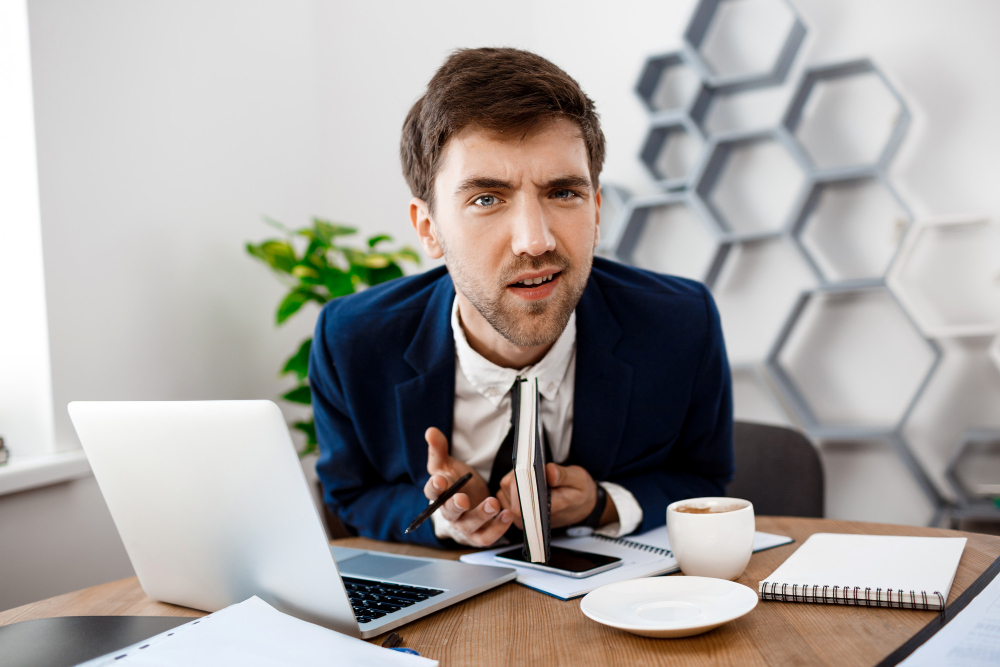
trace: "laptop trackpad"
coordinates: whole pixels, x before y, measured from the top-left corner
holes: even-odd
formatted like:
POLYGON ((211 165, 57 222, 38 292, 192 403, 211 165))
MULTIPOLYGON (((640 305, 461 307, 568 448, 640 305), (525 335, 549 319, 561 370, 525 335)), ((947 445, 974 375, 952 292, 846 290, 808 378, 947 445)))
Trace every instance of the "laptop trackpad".
POLYGON ((350 559, 337 566, 342 574, 351 574, 383 579, 391 578, 397 575, 426 565, 426 561, 381 556, 369 553, 350 559))

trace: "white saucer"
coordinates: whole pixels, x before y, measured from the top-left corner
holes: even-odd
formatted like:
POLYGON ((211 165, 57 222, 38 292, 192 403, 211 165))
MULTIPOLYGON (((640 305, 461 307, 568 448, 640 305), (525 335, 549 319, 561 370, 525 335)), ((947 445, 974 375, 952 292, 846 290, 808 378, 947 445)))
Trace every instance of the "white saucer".
POLYGON ((706 632, 748 613, 757 605, 758 595, 754 590, 746 586, 722 579, 688 576, 671 576, 634 579, 601 586, 588 594, 581 600, 581 609, 589 618, 606 625, 649 637, 672 638, 689 636, 706 632))

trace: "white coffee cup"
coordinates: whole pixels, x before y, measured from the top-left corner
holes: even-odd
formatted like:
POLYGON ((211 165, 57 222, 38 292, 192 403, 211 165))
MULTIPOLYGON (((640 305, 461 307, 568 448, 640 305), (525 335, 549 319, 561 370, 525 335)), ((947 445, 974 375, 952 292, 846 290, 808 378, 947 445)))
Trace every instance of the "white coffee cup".
POLYGON ((700 576, 734 580, 743 573, 752 553, 755 523, 752 503, 742 499, 722 497, 704 497, 683 500, 672 503, 667 507, 666 520, 671 549, 683 573, 689 576, 700 576), (683 506, 711 510, 706 513, 690 513, 676 511, 683 506), (729 511, 717 511, 732 505, 739 508, 729 511))

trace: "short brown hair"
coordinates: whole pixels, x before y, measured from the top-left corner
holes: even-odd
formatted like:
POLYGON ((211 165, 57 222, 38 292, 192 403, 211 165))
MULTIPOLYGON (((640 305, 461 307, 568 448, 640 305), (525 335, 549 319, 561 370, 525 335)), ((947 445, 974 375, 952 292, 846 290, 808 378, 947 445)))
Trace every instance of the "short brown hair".
POLYGON ((593 188, 597 189, 605 155, 605 140, 593 102, 567 73, 546 59, 531 52, 510 48, 457 49, 444 63, 429 82, 426 93, 411 107, 403 126, 400 150, 404 176, 414 196, 425 200, 433 208, 433 187, 442 149, 451 136, 469 125, 478 125, 488 130, 529 132, 540 122, 557 117, 566 117, 578 124, 587 151, 593 188))

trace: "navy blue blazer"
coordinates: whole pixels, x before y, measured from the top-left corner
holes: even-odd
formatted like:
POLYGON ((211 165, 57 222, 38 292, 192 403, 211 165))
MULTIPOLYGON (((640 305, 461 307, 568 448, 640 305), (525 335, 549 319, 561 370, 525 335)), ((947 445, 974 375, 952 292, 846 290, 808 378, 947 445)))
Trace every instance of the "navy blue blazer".
MULTIPOLYGON (((584 466, 595 480, 615 482, 631 492, 644 510, 642 532, 664 524, 666 505, 681 498, 722 495, 734 472, 731 381, 718 314, 708 290, 701 283, 633 268, 597 257, 577 309, 577 340, 573 433, 567 464, 584 466)), ((434 534, 431 521, 404 537, 406 525, 428 504, 422 490, 428 478, 425 429, 436 425, 451 441, 456 360, 450 317, 455 290, 444 267, 400 279, 325 304, 317 323, 309 367, 320 455, 317 466, 325 501, 349 529, 372 538, 445 546, 434 534)))

